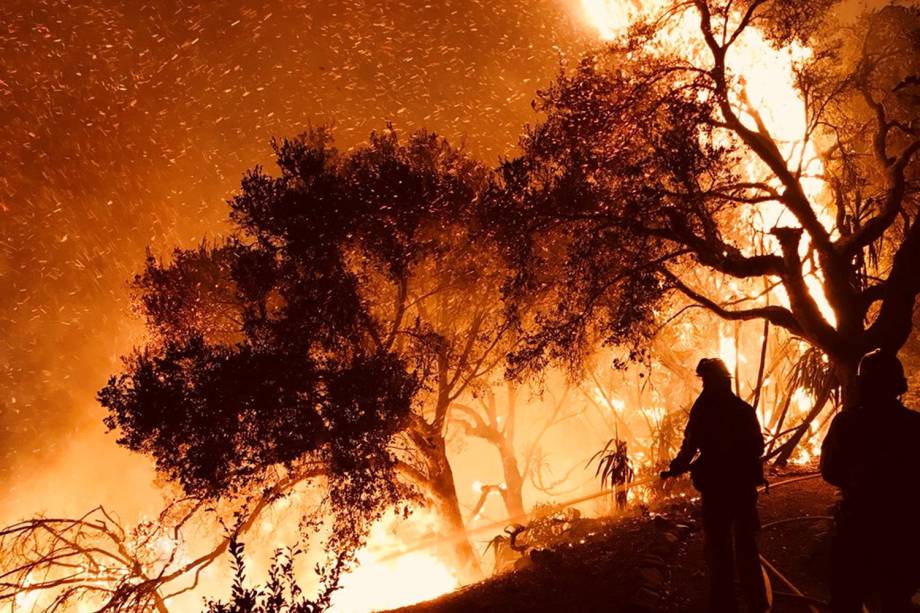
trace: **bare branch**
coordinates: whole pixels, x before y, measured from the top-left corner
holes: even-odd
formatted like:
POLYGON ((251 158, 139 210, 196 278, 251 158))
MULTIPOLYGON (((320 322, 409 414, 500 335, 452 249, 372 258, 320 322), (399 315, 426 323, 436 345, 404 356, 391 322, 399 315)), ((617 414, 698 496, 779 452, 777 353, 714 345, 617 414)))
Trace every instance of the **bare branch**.
POLYGON ((725 60, 727 48, 719 44, 712 31, 711 15, 708 3, 704 0, 695 0, 695 4, 700 14, 700 27, 714 62, 710 75, 716 85, 716 100, 722 113, 726 127, 733 131, 750 150, 760 158, 783 185, 782 202, 793 214, 809 234, 817 249, 832 255, 832 245, 829 234, 821 223, 803 190, 801 183, 789 169, 775 141, 761 124, 761 128, 757 131, 752 130, 743 123, 731 106, 725 60))
POLYGON ((665 271, 665 275, 673 286, 686 296, 724 319, 734 321, 743 320, 766 319, 775 325, 782 327, 797 335, 803 334, 801 328, 792 313, 783 307, 771 305, 746 309, 728 309, 719 304, 683 283, 678 277, 669 271, 665 271))

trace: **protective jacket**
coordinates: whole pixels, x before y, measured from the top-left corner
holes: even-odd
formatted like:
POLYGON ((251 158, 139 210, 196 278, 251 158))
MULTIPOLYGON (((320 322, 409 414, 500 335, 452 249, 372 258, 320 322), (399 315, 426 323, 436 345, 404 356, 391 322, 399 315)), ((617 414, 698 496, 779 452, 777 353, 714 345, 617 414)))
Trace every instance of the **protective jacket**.
POLYGON ((920 508, 920 414, 910 411, 894 398, 861 405, 841 412, 835 417, 823 442, 820 469, 825 480, 839 487, 843 498, 836 515, 835 534, 832 545, 831 611, 845 613, 862 611, 864 603, 875 597, 880 603, 882 611, 910 611, 910 600, 920 582, 920 526, 917 521, 920 508))
POLYGON ((841 412, 834 418, 823 443, 820 465, 822 475, 826 481, 840 488, 843 496, 842 512, 849 517, 871 519, 884 515, 886 524, 893 526, 901 522, 913 526, 920 510, 920 413, 909 410, 896 399, 876 404, 855 407, 841 412))
POLYGON ((724 388, 704 389, 691 409, 680 451, 669 467, 673 473, 681 473, 690 470, 694 485, 703 495, 723 493, 727 494, 753 492, 757 485, 764 482, 761 458, 764 448, 762 432, 753 407, 735 395, 727 384, 724 388))

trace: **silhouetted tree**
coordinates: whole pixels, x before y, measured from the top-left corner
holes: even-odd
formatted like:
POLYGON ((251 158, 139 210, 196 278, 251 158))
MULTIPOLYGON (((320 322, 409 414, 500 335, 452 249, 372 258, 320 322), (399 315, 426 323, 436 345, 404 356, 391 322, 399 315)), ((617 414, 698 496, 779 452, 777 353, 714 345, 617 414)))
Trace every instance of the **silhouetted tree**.
MULTIPOLYGON (((111 379, 98 397, 109 412, 107 424, 119 432, 119 444, 155 457, 158 469, 193 495, 216 498, 268 486, 282 474, 320 466, 337 519, 334 545, 353 549, 370 519, 405 496, 395 475, 396 460, 389 449, 394 436, 408 425, 419 383, 386 339, 391 332, 374 319, 360 296, 348 259, 356 256, 381 258, 396 272, 410 264, 402 242, 438 203, 432 192, 437 177, 412 171, 398 159, 382 155, 379 166, 358 155, 343 159, 329 146, 325 133, 317 131, 304 140, 285 142, 276 147, 281 175, 273 178, 257 169, 244 178, 241 193, 229 203, 237 234, 223 245, 176 254, 171 264, 149 260, 147 270, 136 281, 152 341, 127 359, 124 373, 111 379), (400 206, 399 199, 408 193, 430 207, 400 206), (376 183, 360 179, 362 172, 375 177, 376 183)), ((420 139, 404 155, 419 154, 427 142, 420 139)), ((381 138, 377 151, 390 143, 381 138)))
MULTIPOLYGON (((408 496, 407 484, 436 504, 456 537, 455 551, 464 566, 475 566, 475 556, 466 539, 444 440, 449 403, 498 362, 501 352, 495 350, 503 332, 497 282, 487 283, 484 271, 472 264, 483 257, 462 240, 464 219, 485 178, 485 171, 434 135, 419 132, 402 145, 391 130, 373 135, 369 144, 344 156, 333 148, 325 130, 275 146, 281 176, 272 177, 257 169, 244 178, 241 193, 229 202, 236 233, 222 244, 175 252, 169 262, 149 257, 145 271, 136 278, 137 302, 151 333, 151 343, 127 360, 127 370, 100 392, 100 400, 109 410, 108 425, 120 431, 119 443, 155 457, 159 470, 197 495, 220 496, 258 487, 276 476, 276 468, 318 467, 329 479, 334 509, 346 519, 340 526, 360 533, 382 508, 408 496)), ((339 544, 350 547, 359 541, 348 537, 339 544)))
POLYGON ((534 315, 519 318, 527 339, 511 360, 517 371, 542 367, 551 360, 577 365, 600 343, 627 344, 638 354, 655 331, 656 315, 687 299, 728 320, 766 319, 826 354, 838 382, 845 387, 852 381, 860 355, 877 346, 897 351, 907 339, 920 280, 915 263, 920 260, 920 224, 915 178, 920 139, 917 108, 920 18, 916 8, 890 7, 868 16, 854 34, 839 42, 826 31, 827 4, 761 0, 729 2, 697 1, 667 4, 662 12, 644 18, 602 52, 584 59, 541 93, 537 105, 547 118, 522 139, 523 154, 503 164, 501 182, 485 200, 484 215, 517 271, 508 288, 512 315, 522 304, 534 309, 534 315), (772 133, 774 123, 748 97, 745 76, 733 70, 732 54, 754 28, 775 47, 787 50, 795 41, 808 41, 813 52, 795 65, 795 86, 801 98, 805 129, 798 137, 816 151, 817 162, 809 162, 806 145, 791 146, 772 133), (712 276, 738 280, 743 297, 708 294, 712 276), (788 298, 787 304, 767 304, 759 290, 769 283, 779 283, 788 298), (656 42, 679 23, 696 25, 678 45, 656 42), (824 315, 808 283, 812 276, 823 291, 833 315, 824 315), (759 230, 745 221, 761 215, 769 226, 759 230))
POLYGON ((518 521, 526 517, 523 492, 525 484, 529 479, 535 488, 548 495, 556 494, 554 488, 566 480, 569 475, 553 485, 546 483, 542 470, 545 460, 541 445, 542 440, 549 430, 563 421, 577 415, 581 407, 573 407, 570 393, 570 385, 566 384, 557 397, 551 399, 551 404, 545 415, 539 415, 539 421, 533 420, 535 427, 530 433, 529 440, 524 440, 519 431, 522 423, 527 423, 521 413, 519 403, 520 388, 515 382, 506 381, 503 407, 497 400, 494 386, 488 386, 478 392, 469 403, 455 403, 453 407, 454 419, 465 435, 482 439, 493 447, 499 456, 504 482, 500 484, 483 485, 479 502, 471 514, 474 518, 485 503, 489 494, 495 492, 501 496, 508 515, 518 521))

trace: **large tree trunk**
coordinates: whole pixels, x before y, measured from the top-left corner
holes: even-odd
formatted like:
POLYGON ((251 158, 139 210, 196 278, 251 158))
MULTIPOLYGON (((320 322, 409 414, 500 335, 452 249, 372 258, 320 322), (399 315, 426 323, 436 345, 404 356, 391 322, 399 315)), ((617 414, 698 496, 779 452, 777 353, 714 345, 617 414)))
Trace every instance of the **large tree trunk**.
POLYGON ((447 456, 443 438, 438 437, 426 451, 432 498, 448 532, 449 547, 461 580, 466 583, 481 579, 481 567, 477 556, 470 543, 460 509, 453 474, 447 456))

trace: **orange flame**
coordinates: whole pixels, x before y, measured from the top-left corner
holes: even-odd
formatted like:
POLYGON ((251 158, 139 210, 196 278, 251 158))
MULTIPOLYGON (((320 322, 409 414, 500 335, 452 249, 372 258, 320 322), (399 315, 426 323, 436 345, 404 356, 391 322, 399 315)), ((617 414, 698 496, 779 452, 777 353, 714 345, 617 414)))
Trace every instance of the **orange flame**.
MULTIPOLYGON (((755 113, 762 121, 790 164, 801 169, 803 191, 817 206, 819 218, 827 228, 833 228, 833 217, 826 208, 827 185, 821 177, 824 169, 814 143, 807 137, 808 125, 804 100, 795 85, 795 67, 810 57, 810 48, 794 42, 780 49, 775 49, 757 28, 748 26, 733 44, 726 58, 727 70, 735 76, 731 102, 739 116, 751 128, 756 130, 755 113)), ((640 17, 657 13, 672 4, 664 0, 581 0, 581 8, 586 20, 604 40, 611 40, 625 33, 626 29, 640 17)), ((673 17, 667 27, 661 28, 651 46, 669 51, 680 50, 694 63, 704 67, 709 65, 710 59, 700 31, 699 18, 690 7, 673 17)), ((767 250, 778 246, 769 232, 774 226, 799 226, 796 221, 778 201, 749 206, 741 221, 748 221, 758 233, 763 233, 767 250)), ((806 283, 822 314, 831 325, 836 325, 836 318, 824 294, 820 269, 805 270, 806 283)), ((781 191, 779 183, 758 159, 752 155, 742 163, 742 169, 752 181, 764 181, 781 191)), ((781 287, 774 291, 778 302, 788 304, 788 299, 781 287)), ((803 255, 808 251, 807 236, 800 247, 803 255)))
MULTIPOLYGON (((406 539, 398 534, 398 518, 393 517, 390 521, 381 521, 372 528, 367 547, 358 553, 356 568, 342 578, 342 589, 333 596, 332 609, 333 613, 367 613, 371 611, 401 607, 431 599, 452 591, 460 586, 460 582, 449 566, 439 559, 434 553, 422 551, 406 551, 406 539), (400 555, 394 556, 393 551, 402 551, 400 555)), ((418 508, 409 518, 416 529, 421 522, 433 530, 438 530, 438 517, 431 512, 418 508)))

